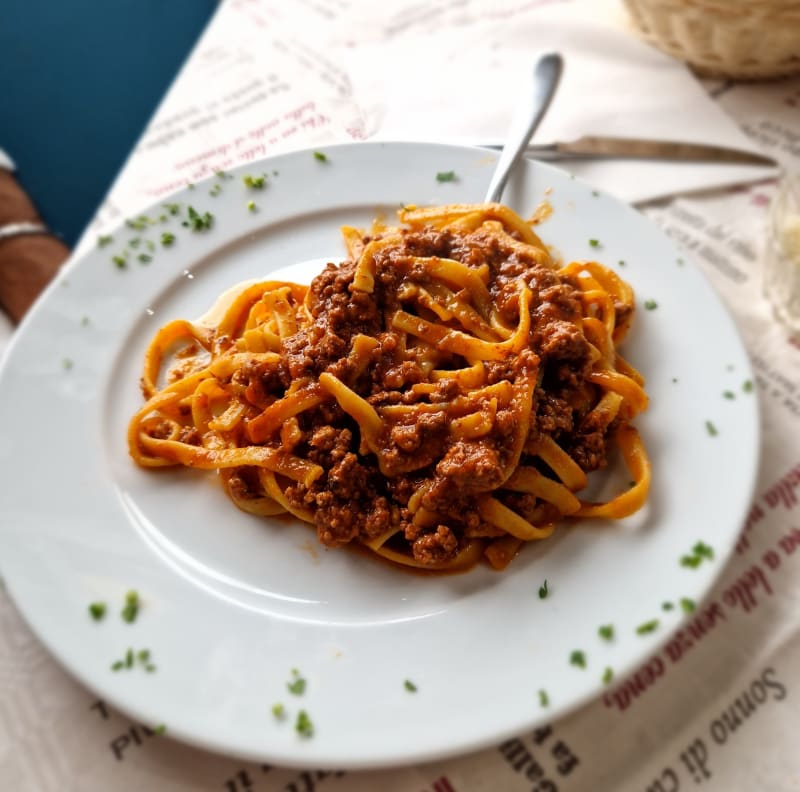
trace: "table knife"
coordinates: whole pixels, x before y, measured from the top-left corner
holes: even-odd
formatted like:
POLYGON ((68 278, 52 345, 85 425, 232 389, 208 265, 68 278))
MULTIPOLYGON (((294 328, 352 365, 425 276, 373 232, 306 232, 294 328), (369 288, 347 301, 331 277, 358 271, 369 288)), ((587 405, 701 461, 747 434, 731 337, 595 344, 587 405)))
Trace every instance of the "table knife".
MULTIPOLYGON (((776 166, 776 161, 766 156, 729 147, 685 142, 603 136, 585 136, 573 141, 529 145, 526 150, 527 156, 546 161, 554 161, 570 159, 598 159, 625 158, 704 162, 708 163, 776 166)), ((489 148, 501 148, 493 145, 489 148)))

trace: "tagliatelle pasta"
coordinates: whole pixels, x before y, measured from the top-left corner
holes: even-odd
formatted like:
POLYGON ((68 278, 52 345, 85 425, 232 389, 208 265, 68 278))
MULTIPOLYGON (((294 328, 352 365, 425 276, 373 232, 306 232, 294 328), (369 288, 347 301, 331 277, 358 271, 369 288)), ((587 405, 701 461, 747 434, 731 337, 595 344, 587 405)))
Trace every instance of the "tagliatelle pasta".
POLYGON ((321 542, 332 547, 357 541, 389 561, 430 570, 464 569, 484 557, 496 568, 504 568, 524 543, 548 538, 562 518, 622 518, 643 505, 650 485, 650 462, 631 419, 648 406, 641 375, 619 355, 618 346, 630 327, 634 306, 631 286, 596 261, 577 261, 558 267, 528 222, 500 203, 402 209, 397 227, 376 224, 369 233, 343 228, 348 257, 341 265, 331 264, 307 286, 270 280, 242 287, 212 324, 175 320, 158 331, 146 354, 142 382, 145 403, 131 420, 128 437, 131 456, 143 467, 183 466, 217 470, 234 504, 249 513, 267 516, 288 513, 315 526, 321 542), (631 485, 604 504, 580 500, 589 473, 605 466, 611 449, 617 447, 630 473, 631 485))

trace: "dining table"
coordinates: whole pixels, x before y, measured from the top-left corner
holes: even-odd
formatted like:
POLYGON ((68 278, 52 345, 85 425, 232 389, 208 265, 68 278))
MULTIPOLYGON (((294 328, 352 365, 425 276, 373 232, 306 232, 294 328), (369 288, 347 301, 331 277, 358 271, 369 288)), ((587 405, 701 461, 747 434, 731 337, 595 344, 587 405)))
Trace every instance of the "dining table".
MULTIPOLYGON (((768 289, 774 254, 777 197, 800 184, 800 74, 752 81, 698 73, 640 38, 621 2, 570 0, 397 0, 389 5, 359 0, 223 0, 142 134, 66 265, 66 272, 154 204, 169 206, 172 193, 190 186, 199 192, 242 164, 258 170, 266 158, 302 150, 335 152, 338 144, 433 142, 466 146, 499 146, 537 52, 559 51, 565 65, 561 86, 533 142, 540 144, 597 136, 692 142, 762 155, 762 163, 692 161, 645 157, 563 157, 553 164, 604 197, 631 206, 680 250, 673 278, 689 267, 711 285, 750 361, 737 367, 701 342, 706 326, 689 293, 648 294, 648 313, 672 308, 686 340, 681 356, 701 355, 712 384, 715 414, 677 416, 678 421, 695 421, 709 451, 697 464, 696 484, 672 496, 691 502, 703 488, 705 471, 742 463, 756 469, 751 492, 733 492, 718 484, 718 503, 749 497, 749 502, 713 582, 699 602, 684 603, 681 619, 663 611, 671 626, 642 662, 557 718, 536 720, 536 727, 473 750, 416 761, 318 766, 233 755, 185 741, 116 707, 70 674, 34 633, 13 590, 0 589, 0 788, 25 792, 201 792, 490 792, 629 792, 800 790, 800 332, 780 315, 783 287, 768 289), (714 443, 739 430, 727 411, 744 404, 757 406, 758 450, 731 443, 729 460, 714 452, 714 443)), ((0 349, 11 355, 17 337, 31 329, 0 316, 0 349)), ((480 722, 493 702, 475 701, 470 717, 480 722)), ((702 526, 686 526, 686 547, 703 538, 702 526)), ((664 425, 659 443, 669 444, 672 429, 664 425)), ((532 709, 538 684, 532 679, 529 692, 532 709)), ((459 729, 442 713, 442 728, 459 729)), ((482 670, 503 677, 503 666, 482 670)), ((10 574, 0 554, 0 577, 10 574)), ((397 743, 413 738, 400 729, 397 743)), ((653 478, 673 474, 655 468, 653 478)), ((647 592, 630 590, 633 601, 647 592)))

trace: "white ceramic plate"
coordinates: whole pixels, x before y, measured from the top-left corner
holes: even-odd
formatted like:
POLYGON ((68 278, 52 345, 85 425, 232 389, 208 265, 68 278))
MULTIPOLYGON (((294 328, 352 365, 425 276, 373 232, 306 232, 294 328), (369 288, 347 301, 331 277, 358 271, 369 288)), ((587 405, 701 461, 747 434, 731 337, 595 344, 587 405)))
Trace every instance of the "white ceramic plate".
POLYGON ((397 571, 356 552, 323 550, 308 527, 254 518, 235 509, 212 474, 188 471, 149 472, 138 469, 126 455, 125 424, 141 402, 138 380, 144 347, 160 325, 176 317, 196 318, 229 286, 308 259, 341 256, 339 227, 390 214, 400 205, 482 200, 497 155, 476 149, 420 144, 362 144, 328 148, 326 163, 306 151, 273 158, 178 194, 181 217, 156 206, 146 215, 168 219, 140 230, 122 226, 111 244, 76 262, 60 275, 17 332, 0 375, 0 563, 9 590, 34 632, 68 670, 99 695, 147 725, 166 724, 170 735, 210 749, 284 765, 366 767, 422 761, 483 747, 564 713, 600 693, 606 666, 619 678, 645 660, 684 618, 679 607, 662 613, 662 602, 703 598, 731 550, 751 495, 758 454, 757 405, 741 384, 753 375, 735 327, 704 278, 661 233, 635 211, 550 167, 526 161, 506 191, 505 201, 526 215, 548 194, 555 213, 539 228, 543 239, 565 258, 596 258, 614 267, 634 285, 639 305, 655 299, 658 308, 639 311, 624 353, 646 376, 652 407, 638 422, 653 463, 653 487, 647 508, 621 524, 585 522, 529 548, 501 575, 481 566, 466 574, 428 578, 397 571), (157 672, 109 670, 128 648, 150 650, 157 672), (194 233, 179 223, 189 204, 216 217, 211 231, 194 233), (700 539, 715 549, 715 558, 689 570, 678 561, 700 539), (118 616, 126 590, 138 589, 144 605, 134 625, 118 616), (293 719, 302 707, 316 726, 310 740, 295 733, 293 719), (286 691, 292 667, 309 681, 302 698, 286 691), (260 192, 244 188, 241 175, 267 173, 269 186, 260 192), (90 620, 86 605, 99 599, 110 604, 103 622, 90 620), (616 638, 604 643, 596 630, 613 622, 616 638), (635 627, 658 617, 656 631, 638 636, 635 627), (586 653, 585 670, 568 661, 576 648, 586 653), (270 707, 280 700, 290 716, 275 720, 270 707), (110 259, 125 249, 129 265, 119 270, 110 259), (452 169, 458 181, 439 183, 435 174, 452 169), (177 236, 169 249, 159 243, 164 230, 177 236), (540 600, 537 591, 546 578, 551 596, 540 600))

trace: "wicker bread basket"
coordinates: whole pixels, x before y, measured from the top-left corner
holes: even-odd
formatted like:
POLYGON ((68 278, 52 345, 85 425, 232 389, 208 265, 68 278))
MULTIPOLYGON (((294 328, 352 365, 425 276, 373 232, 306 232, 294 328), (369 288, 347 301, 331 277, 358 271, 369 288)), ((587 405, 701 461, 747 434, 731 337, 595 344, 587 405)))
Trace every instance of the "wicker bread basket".
POLYGON ((800 72, 800 0, 624 0, 634 25, 645 39, 660 49, 686 62, 702 75, 744 79, 762 79, 786 75, 800 72))

